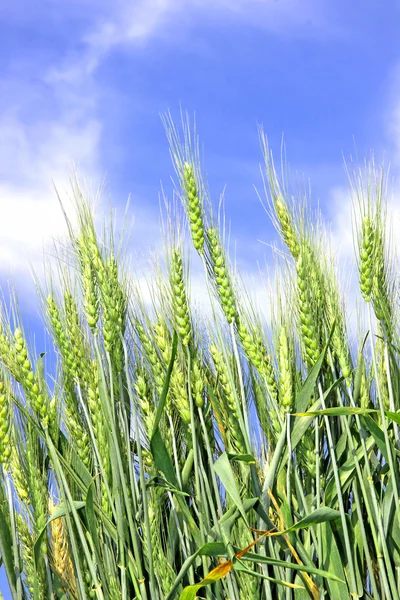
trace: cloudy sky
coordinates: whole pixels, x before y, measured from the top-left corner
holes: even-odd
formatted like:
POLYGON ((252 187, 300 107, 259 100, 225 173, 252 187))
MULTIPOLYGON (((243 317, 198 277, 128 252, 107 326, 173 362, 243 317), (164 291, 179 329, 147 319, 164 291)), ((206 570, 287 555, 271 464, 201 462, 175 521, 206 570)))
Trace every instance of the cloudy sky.
POLYGON ((95 187, 106 178, 104 197, 122 207, 130 194, 135 221, 133 239, 136 245, 147 244, 157 238, 158 198, 161 181, 168 191, 171 168, 168 149, 159 114, 169 108, 178 119, 180 106, 196 114, 211 190, 216 200, 226 184, 226 204, 234 239, 251 258, 261 259, 266 250, 256 240, 268 240, 271 230, 252 186, 260 186, 259 163, 261 157, 256 125, 262 123, 277 155, 284 134, 290 167, 312 183, 313 198, 325 207, 327 219, 339 220, 346 208, 346 178, 342 160, 356 149, 362 157, 373 148, 379 158, 385 153, 394 174, 400 162, 400 47, 396 41, 400 22, 400 2, 363 0, 322 2, 313 0, 146 0, 106 2, 87 0, 0 3, 0 269, 4 278, 11 272, 24 284, 28 260, 40 262, 45 241, 63 231, 63 220, 53 189, 54 181, 61 191, 67 188, 68 174, 73 160, 84 177, 95 187))
POLYGON ((37 267, 51 239, 63 234, 64 224, 52 183, 64 194, 72 161, 94 189, 105 179, 103 198, 122 210, 130 194, 135 221, 131 242, 140 249, 159 244, 158 225, 160 181, 170 191, 171 163, 159 113, 169 109, 178 119, 180 106, 196 114, 211 192, 215 200, 226 185, 226 208, 240 262, 251 271, 270 251, 259 240, 270 243, 275 236, 253 188, 261 186, 259 166, 261 156, 256 125, 262 124, 277 155, 284 135, 290 168, 306 181, 311 180, 313 200, 319 203, 339 242, 350 245, 348 194, 343 159, 357 151, 361 158, 374 149, 377 158, 390 162, 395 186, 400 170, 400 47, 398 43, 400 8, 399 0, 328 0, 113 0, 70 0, 61 3, 54 0, 7 2, 0 1, 0 282, 6 286, 11 274, 32 327, 37 325, 28 263, 37 267))

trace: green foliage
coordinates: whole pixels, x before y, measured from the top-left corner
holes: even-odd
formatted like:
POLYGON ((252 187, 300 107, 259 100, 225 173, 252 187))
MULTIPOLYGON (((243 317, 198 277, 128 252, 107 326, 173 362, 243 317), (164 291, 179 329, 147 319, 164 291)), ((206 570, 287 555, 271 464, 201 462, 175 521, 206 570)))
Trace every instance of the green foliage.
POLYGON ((59 279, 51 275, 42 296, 43 312, 56 350, 57 372, 53 373, 47 355, 36 357, 15 310, 0 313, 0 554, 13 600, 132 600, 171 600, 175 599, 240 600, 369 598, 399 600, 400 578, 399 378, 397 309, 394 292, 393 263, 387 246, 382 175, 369 168, 366 188, 361 176, 356 187, 357 239, 360 290, 370 324, 358 349, 349 336, 350 325, 322 220, 306 205, 301 210, 276 175, 266 141, 264 145, 271 217, 287 250, 276 257, 281 279, 272 300, 271 321, 264 322, 240 282, 225 244, 226 237, 214 217, 198 156, 198 141, 185 123, 182 144, 169 118, 165 120, 191 240, 204 268, 204 289, 208 290, 212 310, 203 315, 191 302, 188 250, 184 243, 180 207, 168 206, 171 238, 164 259, 158 262, 151 286, 151 302, 144 302, 114 239, 114 223, 106 223, 104 237, 98 235, 90 202, 75 180, 76 228, 69 224, 68 268, 60 252, 59 279))

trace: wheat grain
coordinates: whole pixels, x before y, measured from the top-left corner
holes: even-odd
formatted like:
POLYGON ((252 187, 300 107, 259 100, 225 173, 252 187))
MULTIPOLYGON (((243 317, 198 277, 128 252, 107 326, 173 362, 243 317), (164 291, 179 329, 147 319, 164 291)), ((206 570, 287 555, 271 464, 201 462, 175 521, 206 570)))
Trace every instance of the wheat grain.
MULTIPOLYGON (((55 570, 59 573, 63 583, 72 595, 76 595, 76 582, 74 569, 70 554, 68 540, 62 516, 58 518, 54 519, 50 522, 51 548, 51 555, 55 570)), ((55 504, 51 496, 49 499, 49 514, 52 518, 59 507, 59 505, 55 504)))
POLYGON ((213 272, 222 310, 223 310, 227 319, 228 323, 233 323, 237 316, 234 291, 226 264, 225 255, 216 229, 210 228, 207 233, 213 272))
POLYGON ((11 424, 11 411, 10 394, 6 380, 4 375, 0 374, 0 464, 4 464, 7 465, 11 455, 12 451, 11 424))
POLYGON ((172 252, 171 263, 171 282, 173 306, 174 318, 176 323, 177 331, 180 337, 183 346, 187 346, 189 344, 191 337, 191 331, 190 318, 186 290, 183 275, 183 263, 181 254, 175 247, 172 252))
POLYGON ((187 203, 186 207, 192 236, 193 243, 197 251, 202 255, 204 252, 204 245, 205 241, 204 234, 204 229, 202 209, 198 188, 193 167, 190 163, 185 162, 182 171, 182 181, 187 203))

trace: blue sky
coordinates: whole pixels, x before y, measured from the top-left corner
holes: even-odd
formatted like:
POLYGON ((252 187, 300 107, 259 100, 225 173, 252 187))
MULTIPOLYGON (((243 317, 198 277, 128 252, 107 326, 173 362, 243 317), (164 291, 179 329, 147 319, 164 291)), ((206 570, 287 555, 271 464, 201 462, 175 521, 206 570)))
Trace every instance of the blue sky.
MULTIPOLYGON (((61 191, 67 188, 67 176, 72 160, 94 188, 106 177, 104 199, 122 208, 130 194, 135 221, 132 236, 136 249, 159 244, 158 223, 160 181, 169 192, 172 169, 159 113, 168 109, 178 118, 180 105, 189 111, 196 111, 198 128, 204 148, 206 170, 215 200, 226 184, 226 208, 241 265, 255 273, 270 251, 258 239, 269 243, 276 239, 252 186, 262 187, 259 170, 260 154, 257 127, 261 122, 277 155, 284 134, 291 169, 312 182, 313 195, 332 224, 333 233, 345 249, 351 247, 348 194, 343 161, 356 148, 361 158, 373 148, 377 157, 387 156, 395 181, 400 169, 400 2, 393 0, 330 0, 146 0, 39 2, 0 3, 0 280, 4 286, 12 272, 28 322, 41 339, 27 260, 37 269, 50 240, 64 232, 63 220, 52 187, 53 179, 61 191)), ((0 588, 7 599, 6 584, 0 572, 0 588)))

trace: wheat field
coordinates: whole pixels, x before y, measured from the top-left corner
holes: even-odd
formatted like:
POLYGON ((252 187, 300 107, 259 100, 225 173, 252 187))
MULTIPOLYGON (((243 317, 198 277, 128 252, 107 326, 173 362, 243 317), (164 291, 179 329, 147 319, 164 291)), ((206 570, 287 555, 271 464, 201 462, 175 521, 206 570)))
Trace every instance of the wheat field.
POLYGON ((186 121, 177 129, 167 114, 164 120, 172 158, 178 202, 170 202, 164 235, 166 251, 152 273, 150 301, 144 300, 141 288, 128 269, 128 258, 111 219, 99 230, 91 200, 76 178, 71 183, 77 222, 68 221, 69 241, 58 248, 57 265, 38 290, 43 315, 55 349, 58 368, 53 376, 42 349, 29 344, 30 335, 13 304, 5 303, 1 312, 0 347, 0 554, 13 600, 79 600, 90 598, 101 600, 281 600, 366 598, 400 600, 400 392, 397 266, 387 235, 387 176, 373 161, 350 175, 354 218, 354 244, 360 296, 357 335, 350 334, 350 319, 327 229, 309 203, 292 199, 274 166, 266 137, 261 135, 267 211, 281 238, 268 319, 252 300, 228 250, 222 219, 216 218, 202 166, 196 134, 186 121), (200 266, 211 309, 200 311, 191 298, 191 253, 200 266))

